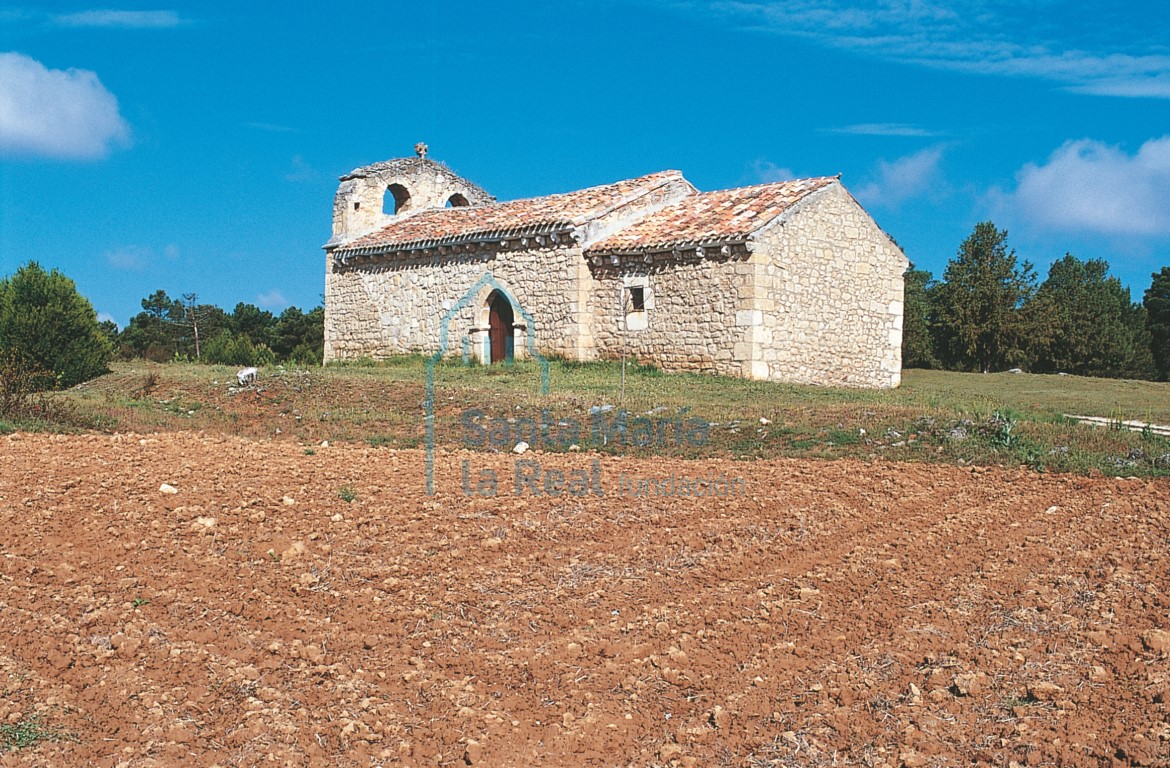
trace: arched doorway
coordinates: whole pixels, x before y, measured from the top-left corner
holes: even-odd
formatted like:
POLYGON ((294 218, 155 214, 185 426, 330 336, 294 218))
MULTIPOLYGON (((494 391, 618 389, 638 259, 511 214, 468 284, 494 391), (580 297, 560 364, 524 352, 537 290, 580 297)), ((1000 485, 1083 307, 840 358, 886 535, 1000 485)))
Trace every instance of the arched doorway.
POLYGON ((490 363, 512 362, 514 354, 514 316, 511 304, 507 297, 499 291, 493 291, 488 300, 489 310, 489 333, 490 363))

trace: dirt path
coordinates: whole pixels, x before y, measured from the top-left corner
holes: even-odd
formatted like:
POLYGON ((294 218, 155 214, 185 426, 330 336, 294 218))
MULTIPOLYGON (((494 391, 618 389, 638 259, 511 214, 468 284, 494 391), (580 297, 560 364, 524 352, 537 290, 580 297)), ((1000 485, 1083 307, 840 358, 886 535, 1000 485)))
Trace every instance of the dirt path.
POLYGON ((440 454, 435 498, 425 496, 423 453, 352 446, 314 447, 183 433, 148 436, 11 436, 0 439, 0 719, 14 724, 35 712, 76 738, 0 757, 3 765, 728 765, 1170 765, 1170 485, 1152 482, 1037 475, 1017 470, 783 460, 763 462, 627 460, 586 455, 528 456, 551 489, 575 477, 606 495, 512 495, 515 456, 440 454), (725 477, 734 496, 622 496, 622 481, 658 480, 725 477), (471 489, 488 469, 497 475, 497 497, 464 493, 464 460, 471 489))

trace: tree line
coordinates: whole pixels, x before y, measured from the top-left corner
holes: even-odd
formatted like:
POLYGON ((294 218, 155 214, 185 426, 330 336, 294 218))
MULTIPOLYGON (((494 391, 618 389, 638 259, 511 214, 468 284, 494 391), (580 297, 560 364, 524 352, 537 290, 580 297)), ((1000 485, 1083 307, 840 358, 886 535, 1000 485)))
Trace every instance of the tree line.
POLYGON ((1154 274, 1151 286, 1137 303, 1102 259, 1081 260, 1069 253, 1051 265, 1046 279, 1040 283, 1031 263, 1019 260, 1007 243, 1008 233, 987 221, 977 225, 947 265, 940 282, 928 271, 911 266, 905 275, 903 366, 966 371, 999 371, 1017 368, 1038 373, 1064 373, 1088 376, 1160 380, 1170 379, 1170 266, 1154 274))
POLYGON ((172 298, 162 289, 141 300, 142 309, 120 332, 109 322, 102 325, 122 359, 142 358, 159 362, 178 360, 235 365, 266 365, 284 363, 305 366, 321 365, 323 352, 324 310, 319 306, 305 313, 294 305, 277 315, 249 303, 238 303, 230 313, 217 306, 199 302, 196 294, 187 294, 180 298, 172 298))
POLYGON ((0 281, 0 416, 19 412, 32 392, 71 387, 107 372, 111 359, 187 360, 234 365, 266 365, 281 363, 307 366, 320 365, 322 359, 324 311, 320 306, 305 313, 293 306, 276 315, 250 304, 240 303, 229 313, 211 304, 200 304, 193 293, 174 300, 160 289, 141 301, 143 310, 121 331, 113 321, 99 321, 91 303, 79 293, 74 282, 56 269, 48 271, 31 261, 0 281))

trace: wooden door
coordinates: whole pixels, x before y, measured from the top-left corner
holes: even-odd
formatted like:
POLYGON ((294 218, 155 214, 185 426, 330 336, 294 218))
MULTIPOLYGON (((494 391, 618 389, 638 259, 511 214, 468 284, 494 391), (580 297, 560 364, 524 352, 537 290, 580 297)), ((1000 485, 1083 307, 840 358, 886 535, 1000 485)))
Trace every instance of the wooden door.
POLYGON ((489 334, 490 360, 492 364, 509 361, 512 357, 513 314, 511 305, 507 298, 501 293, 497 292, 492 294, 489 312, 489 334))

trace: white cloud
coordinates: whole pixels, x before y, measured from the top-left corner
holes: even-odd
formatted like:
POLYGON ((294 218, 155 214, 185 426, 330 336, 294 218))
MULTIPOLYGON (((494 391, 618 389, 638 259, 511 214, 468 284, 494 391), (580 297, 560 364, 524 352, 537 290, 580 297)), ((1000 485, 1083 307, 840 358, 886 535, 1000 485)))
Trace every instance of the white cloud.
POLYGON ((108 321, 113 322, 118 325, 116 319, 110 314, 106 312, 97 312, 97 319, 99 323, 108 321))
POLYGON ((57 24, 64 26, 79 27, 152 29, 176 27, 184 22, 177 12, 169 10, 137 11, 100 9, 59 15, 54 18, 57 24))
MULTIPOLYGON (((153 248, 130 244, 117 248, 105 254, 107 262, 115 269, 134 271, 142 271, 154 266, 157 260, 156 253, 153 248)), ((173 261, 180 256, 180 248, 173 242, 163 247, 161 254, 166 260, 173 261)))
POLYGON ((864 123, 828 129, 824 132, 839 134, 855 135, 902 137, 927 137, 938 136, 939 134, 914 125, 898 123, 864 123))
POLYGON ((1069 90, 1085 94, 1129 97, 1170 98, 1170 74, 1125 78, 1106 78, 1073 87, 1069 90))
POLYGON ((879 161, 876 178, 853 191, 857 198, 867 205, 879 205, 893 209, 907 200, 929 192, 938 186, 941 176, 939 166, 943 151, 941 147, 930 147, 892 161, 879 161))
POLYGON ((293 156, 291 163, 291 169, 284 177, 286 181, 293 182, 303 182, 315 180, 320 176, 319 172, 304 160, 302 156, 298 154, 293 156))
POLYGON ((267 292, 259 294, 256 299, 257 306, 266 309, 283 309, 290 304, 282 292, 278 289, 273 289, 267 292))
POLYGON ((1067 89, 1087 94, 1170 99, 1170 56, 1142 7, 1069 0, 1044 0, 1040 4, 1003 0, 870 0, 845 6, 836 0, 763 0, 756 2, 717 1, 680 3, 667 0, 668 4, 692 11, 696 9, 750 29, 799 38, 888 60, 936 68, 986 74, 1040 78, 1061 84, 1067 89), (1108 25, 1100 20, 1108 13, 1108 25))
POLYGON ((1067 142, 1053 153, 1043 165, 1027 164, 1017 174, 1017 188, 1009 194, 998 193, 999 202, 1023 219, 1026 225, 1037 229, 1131 236, 1162 236, 1170 234, 1170 135, 1145 142, 1133 156, 1118 147, 1087 139, 1067 142))
POLYGON ((151 262, 153 255, 150 249, 134 245, 127 245, 106 253, 107 262, 116 269, 138 271, 145 269, 151 262))
POLYGON ((120 115, 117 100, 102 84, 94 72, 76 69, 61 70, 49 69, 39 62, 21 53, 0 53, 0 155, 25 155, 74 159, 92 159, 104 157, 114 145, 127 145, 131 129, 120 115))
POLYGON ((796 174, 790 169, 786 167, 781 167, 770 161, 762 160, 757 160, 753 166, 753 173, 760 183, 768 183, 791 180, 797 178, 796 174))

